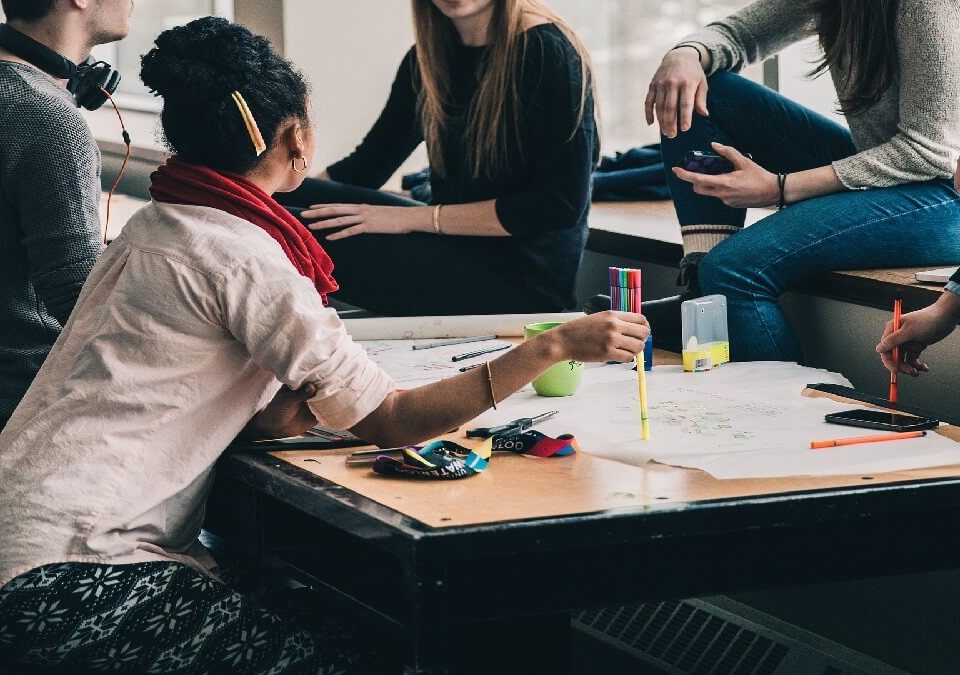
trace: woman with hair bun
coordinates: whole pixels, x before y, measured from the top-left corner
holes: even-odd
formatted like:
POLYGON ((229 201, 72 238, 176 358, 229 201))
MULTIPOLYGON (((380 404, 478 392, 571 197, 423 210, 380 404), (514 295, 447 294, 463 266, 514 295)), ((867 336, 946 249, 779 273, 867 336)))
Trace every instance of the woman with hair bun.
POLYGON ((0 438, 0 659, 59 666, 72 672, 121 668, 126 672, 229 673, 358 672, 351 658, 286 617, 278 617, 210 576, 215 564, 197 540, 215 462, 234 437, 263 438, 300 434, 318 421, 383 446, 409 444, 433 437, 468 421, 560 360, 627 361, 642 349, 649 328, 641 315, 608 312, 573 321, 519 345, 496 361, 440 382, 402 392, 347 334, 335 311, 325 306, 326 295, 336 289, 330 259, 307 229, 269 195, 297 188, 310 165, 314 147, 304 79, 261 38, 220 18, 204 18, 162 33, 143 61, 141 79, 163 99, 162 126, 173 156, 152 175, 152 202, 135 215, 92 270, 71 319, 0 438))

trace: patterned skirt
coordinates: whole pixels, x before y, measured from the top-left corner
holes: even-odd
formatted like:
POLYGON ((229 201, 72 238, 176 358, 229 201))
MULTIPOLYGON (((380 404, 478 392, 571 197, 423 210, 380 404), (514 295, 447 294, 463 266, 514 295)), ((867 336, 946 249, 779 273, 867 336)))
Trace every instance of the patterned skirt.
POLYGON ((327 636, 297 626, 236 591, 181 564, 169 562, 116 565, 68 563, 41 566, 15 578, 0 589, 0 661, 29 665, 59 666, 64 672, 103 671, 134 673, 216 673, 257 674, 320 673, 327 675, 358 672, 356 658, 342 635, 327 636))

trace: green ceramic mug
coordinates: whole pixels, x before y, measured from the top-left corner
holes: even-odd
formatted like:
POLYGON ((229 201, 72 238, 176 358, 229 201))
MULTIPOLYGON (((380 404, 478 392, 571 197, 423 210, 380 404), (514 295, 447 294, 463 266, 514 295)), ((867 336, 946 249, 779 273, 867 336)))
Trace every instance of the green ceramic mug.
MULTIPOLYGON (((572 360, 556 363, 531 382, 538 395, 552 397, 572 395, 578 388, 582 379, 584 366, 582 362, 572 360)), ((524 339, 529 339, 545 331, 562 325, 558 322, 544 322, 524 325, 524 339)))

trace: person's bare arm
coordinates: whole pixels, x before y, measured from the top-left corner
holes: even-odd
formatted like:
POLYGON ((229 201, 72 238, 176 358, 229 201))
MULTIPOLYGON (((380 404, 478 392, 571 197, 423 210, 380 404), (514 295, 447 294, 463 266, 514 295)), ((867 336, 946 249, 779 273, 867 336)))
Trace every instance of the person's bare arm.
MULTIPOLYGON (((525 342, 490 363, 493 393, 498 402, 512 394, 555 363, 568 360, 603 362, 611 360, 627 362, 642 350, 649 328, 645 318, 637 314, 607 311, 569 322, 525 342)), ((422 441, 442 434, 467 422, 492 406, 491 389, 486 366, 450 378, 414 389, 392 393, 370 414, 352 428, 352 433, 382 447, 399 446, 422 441)))

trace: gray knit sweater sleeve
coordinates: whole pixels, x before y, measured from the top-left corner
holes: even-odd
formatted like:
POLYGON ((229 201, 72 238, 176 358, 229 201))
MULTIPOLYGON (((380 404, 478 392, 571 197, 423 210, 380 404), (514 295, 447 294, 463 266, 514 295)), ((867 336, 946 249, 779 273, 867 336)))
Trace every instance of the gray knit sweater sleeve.
POLYGON ((875 108, 848 120, 859 153, 832 163, 841 182, 849 189, 884 187, 950 177, 953 173, 960 142, 960 2, 956 0, 901 0, 897 28, 897 46, 899 54, 899 82, 889 89, 875 108), (881 117, 886 109, 889 121, 881 117))
POLYGON ((20 236, 20 246, 26 257, 30 284, 39 299, 62 328, 70 315, 84 281, 102 249, 98 208, 100 158, 96 143, 80 114, 65 98, 50 95, 54 83, 37 81, 44 75, 34 72, 20 72, 24 86, 13 83, 10 88, 21 93, 20 104, 1 117, 3 151, 0 157, 0 184, 5 199, 14 210, 20 236))
MULTIPOLYGON (((960 142, 960 0, 900 0, 896 32, 899 76, 877 104, 862 113, 846 118, 858 153, 833 163, 834 170, 842 184, 849 189, 884 187, 951 177, 960 142)), ((718 70, 739 71, 745 65, 757 62, 812 34, 815 19, 810 13, 798 10, 796 0, 758 0, 726 18, 713 23, 683 40, 701 43, 710 51, 713 60, 709 74, 718 70)), ((832 71, 835 84, 841 75, 832 71)))
POLYGON ((35 69, 22 64, 0 61, 0 426, 19 403, 71 314, 84 282, 102 249, 98 208, 100 189, 100 155, 90 131, 65 88, 35 69))
MULTIPOLYGON (((66 116, 63 109, 68 104, 32 89, 3 134, 5 147, 1 171, 4 194, 19 212, 21 244, 27 257, 31 284, 38 297, 61 326, 66 324, 84 282, 100 252, 99 179, 100 156, 89 129, 75 108, 66 116)), ((43 77, 32 73, 27 77, 43 77)))
POLYGON ((757 0, 727 17, 709 24, 701 30, 684 38, 681 42, 696 42, 705 46, 710 51, 712 63, 708 75, 721 70, 738 72, 748 65, 758 62, 811 35, 813 30, 813 18, 811 13, 799 9, 797 0, 757 0))

